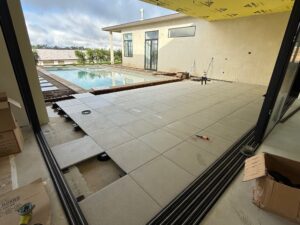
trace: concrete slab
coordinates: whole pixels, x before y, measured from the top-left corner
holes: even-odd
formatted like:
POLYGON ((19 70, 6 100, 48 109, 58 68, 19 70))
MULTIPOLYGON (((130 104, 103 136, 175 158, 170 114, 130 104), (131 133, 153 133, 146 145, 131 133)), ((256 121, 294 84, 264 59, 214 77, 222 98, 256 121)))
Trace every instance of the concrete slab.
POLYGON ((52 147, 51 149, 61 169, 63 169, 80 162, 104 152, 104 150, 98 145, 95 142, 91 137, 87 136, 84 137, 70 142, 69 142, 59 145, 52 147))
MULTIPOLYGON (((246 224, 261 225, 259 224, 286 225, 291 225, 295 224, 284 218, 272 213, 260 209, 252 203, 252 190, 254 183, 252 182, 242 182, 243 175, 242 171, 225 193, 223 194, 214 207, 200 224, 209 225, 224 225, 224 219, 226 216, 226 224, 234 224, 232 225, 246 224)), ((299 147, 299 142, 298 145, 298 149, 296 150, 293 143, 291 143, 287 140, 292 135, 298 135, 298 133, 295 134, 295 130, 291 130, 289 125, 284 124, 280 124, 274 128, 274 136, 272 132, 262 144, 259 148, 257 152, 266 152, 295 160, 300 160, 299 147)))
POLYGON ((149 196, 141 187, 134 182, 132 178, 128 176, 125 176, 120 179, 100 191, 99 191, 80 202, 79 204, 89 224, 106 225, 139 225, 146 224, 160 209, 159 205, 154 201, 149 196))
POLYGON ((54 186, 48 170, 46 166, 39 147, 34 134, 30 127, 23 127, 22 131, 24 138, 23 151, 11 157, 11 165, 13 170, 12 175, 13 187, 14 189, 28 184, 42 178, 43 180, 49 196, 51 208, 51 224, 60 225, 65 225, 69 223, 66 218, 58 197, 54 186))
POLYGON ((80 173, 86 182, 86 184, 91 192, 94 193, 98 191, 117 180, 121 177, 125 175, 124 171, 117 166, 113 160, 104 161, 100 161, 95 157, 93 157, 77 164, 73 167, 77 167, 80 172, 80 173))
POLYGON ((194 178, 191 174, 182 169, 172 162, 162 156, 160 156, 146 164, 130 173, 130 176, 154 199, 158 202, 160 206, 164 206, 185 188, 194 178))
POLYGON ((285 124, 278 124, 275 130, 274 130, 268 135, 268 139, 264 142, 267 145, 272 146, 278 149, 286 149, 284 150, 289 151, 293 152, 299 150, 300 145, 299 138, 300 138, 299 127, 295 126, 285 126, 285 124))

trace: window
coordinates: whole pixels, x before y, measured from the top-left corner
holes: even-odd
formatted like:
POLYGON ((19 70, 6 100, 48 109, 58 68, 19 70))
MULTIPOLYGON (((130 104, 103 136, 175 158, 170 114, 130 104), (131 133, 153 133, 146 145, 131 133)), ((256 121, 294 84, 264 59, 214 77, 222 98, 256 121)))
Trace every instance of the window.
POLYGON ((124 48, 124 56, 127 57, 132 57, 133 55, 132 40, 132 33, 125 33, 127 34, 123 34, 124 48))
POLYGON ((191 37, 195 36, 196 26, 188 26, 190 27, 185 27, 173 28, 169 29, 169 35, 168 33, 169 38, 184 37, 191 37))
POLYGON ((158 31, 147 31, 149 32, 145 32, 145 39, 158 39, 158 31))

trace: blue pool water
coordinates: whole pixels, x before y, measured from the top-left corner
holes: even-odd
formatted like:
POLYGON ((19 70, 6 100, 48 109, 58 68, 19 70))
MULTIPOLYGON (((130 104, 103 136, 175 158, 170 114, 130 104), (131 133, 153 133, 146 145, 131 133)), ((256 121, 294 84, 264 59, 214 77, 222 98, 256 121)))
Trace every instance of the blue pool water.
POLYGON ((47 68, 47 72, 48 71, 53 74, 70 82, 79 86, 84 89, 88 90, 93 88, 96 89, 100 89, 129 84, 137 83, 141 83, 147 81, 158 80, 162 79, 151 75, 146 75, 137 73, 118 71, 114 69, 104 68, 89 68, 85 67, 83 68, 65 67, 63 68, 47 68))

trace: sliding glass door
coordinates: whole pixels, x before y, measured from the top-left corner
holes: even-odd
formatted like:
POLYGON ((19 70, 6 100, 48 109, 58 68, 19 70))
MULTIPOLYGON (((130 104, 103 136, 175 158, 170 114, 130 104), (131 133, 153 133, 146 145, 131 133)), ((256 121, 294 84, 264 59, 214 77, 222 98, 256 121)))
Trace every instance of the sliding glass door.
MULTIPOLYGON (((283 115, 295 99, 298 98, 299 92, 300 68, 299 64, 300 60, 300 8, 295 6, 294 7, 281 47, 275 66, 261 112, 256 126, 255 137, 257 142, 261 142, 271 131, 276 124, 280 121, 283 115)), ((300 5, 299 0, 295 4, 300 5)))
POLYGON ((145 62, 144 66, 146 70, 157 70, 158 49, 158 31, 150 31, 145 33, 145 62))

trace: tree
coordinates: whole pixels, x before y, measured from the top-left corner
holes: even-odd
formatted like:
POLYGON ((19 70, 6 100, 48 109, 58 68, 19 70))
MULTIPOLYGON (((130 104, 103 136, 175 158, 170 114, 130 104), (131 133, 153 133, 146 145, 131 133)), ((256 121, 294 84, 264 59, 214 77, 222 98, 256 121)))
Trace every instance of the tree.
POLYGON ((122 62, 122 51, 121 50, 117 50, 115 51, 114 52, 114 58, 116 62, 122 62))
POLYGON ((96 55, 96 59, 98 63, 108 62, 107 61, 109 60, 110 54, 108 50, 102 49, 96 49, 95 51, 96 55))
POLYGON ((101 63, 102 62, 104 58, 104 54, 102 50, 103 49, 95 49, 95 58, 97 62, 97 63, 101 63))
POLYGON ((85 64, 86 60, 86 55, 83 51, 77 50, 76 49, 75 54, 78 59, 78 63, 85 64))
POLYGON ((89 63, 94 63, 95 57, 95 51, 92 49, 88 48, 86 51, 87 58, 89 61, 89 63))

